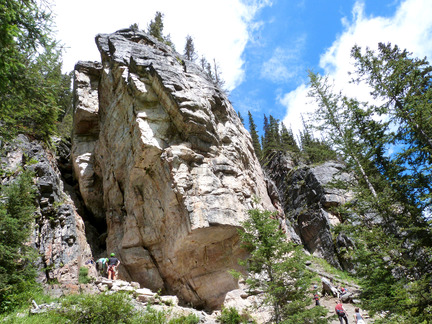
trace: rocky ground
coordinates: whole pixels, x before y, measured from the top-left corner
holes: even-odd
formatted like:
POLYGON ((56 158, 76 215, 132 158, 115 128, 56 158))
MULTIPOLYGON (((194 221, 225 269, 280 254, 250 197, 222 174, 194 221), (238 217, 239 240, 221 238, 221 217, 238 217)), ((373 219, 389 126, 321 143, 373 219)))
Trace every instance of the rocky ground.
MULTIPOLYGON (((321 298, 320 302, 321 306, 323 306, 327 308, 329 312, 329 316, 335 314, 334 309, 336 305, 337 298, 328 296, 324 296, 326 297, 321 298)), ((349 303, 345 303, 344 305, 343 303, 345 310, 346 310, 348 315, 349 323, 355 323, 354 319, 355 309, 357 306, 354 304, 349 303)), ((364 316, 366 324, 367 323, 373 323, 373 320, 369 318, 367 311, 363 310, 360 307, 360 313, 364 316)), ((337 317, 330 322, 332 324, 339 324, 339 321, 337 317)))

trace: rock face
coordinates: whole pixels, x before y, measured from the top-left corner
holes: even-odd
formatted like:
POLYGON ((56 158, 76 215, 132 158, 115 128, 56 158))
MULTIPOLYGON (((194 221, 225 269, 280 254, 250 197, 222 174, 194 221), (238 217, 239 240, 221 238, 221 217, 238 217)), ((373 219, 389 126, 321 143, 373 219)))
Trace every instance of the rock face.
MULTIPOLYGON (((332 226, 340 223, 340 218, 333 208, 343 204, 352 197, 349 192, 331 187, 331 182, 336 180, 343 181, 350 181, 350 176, 343 172, 343 165, 335 161, 330 161, 317 166, 296 166, 289 157, 279 152, 274 154, 266 167, 266 172, 275 183, 278 189, 286 216, 290 223, 288 227, 292 227, 297 236, 308 251, 317 256, 325 259, 334 266, 341 267, 341 260, 338 253, 338 248, 346 246, 348 238, 343 235, 338 236, 334 241, 331 231, 332 226)), ((349 264, 342 264, 346 269, 349 264)))
POLYGON ((0 154, 1 168, 11 175, 1 179, 3 185, 13 180, 14 176, 20 168, 32 170, 35 174, 35 182, 37 189, 37 194, 36 198, 37 208, 36 220, 31 240, 32 245, 38 250, 40 257, 36 263, 39 270, 39 282, 77 283, 79 270, 91 257, 91 251, 86 239, 83 221, 77 212, 74 203, 64 189, 54 154, 50 151, 43 148, 41 144, 36 141, 30 141, 25 135, 20 135, 13 141, 3 146, 0 154))
POLYGON ((107 252, 116 252, 121 262, 120 277, 139 282, 142 286, 175 294, 192 305, 210 308, 219 307, 228 291, 237 288, 237 283, 226 270, 238 268, 237 259, 245 255, 240 245, 237 230, 253 204, 254 197, 259 197, 263 208, 274 209, 269 197, 261 168, 254 154, 251 139, 225 95, 213 85, 196 65, 183 59, 179 54, 147 35, 129 30, 122 30, 113 34, 96 36, 96 40, 102 59, 102 64, 78 62, 75 72, 75 111, 72 156, 74 168, 84 202, 96 218, 106 219, 108 231, 107 252))

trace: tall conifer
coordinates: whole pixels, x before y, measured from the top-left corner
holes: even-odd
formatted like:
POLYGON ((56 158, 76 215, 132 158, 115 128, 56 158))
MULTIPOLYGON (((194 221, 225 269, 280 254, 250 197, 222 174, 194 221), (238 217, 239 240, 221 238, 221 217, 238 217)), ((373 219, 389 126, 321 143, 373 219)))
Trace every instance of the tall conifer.
POLYGON ((254 147, 255 153, 259 160, 262 156, 262 151, 258 133, 256 127, 257 127, 253 119, 252 115, 250 111, 248 111, 249 125, 249 130, 251 135, 253 147, 254 147))

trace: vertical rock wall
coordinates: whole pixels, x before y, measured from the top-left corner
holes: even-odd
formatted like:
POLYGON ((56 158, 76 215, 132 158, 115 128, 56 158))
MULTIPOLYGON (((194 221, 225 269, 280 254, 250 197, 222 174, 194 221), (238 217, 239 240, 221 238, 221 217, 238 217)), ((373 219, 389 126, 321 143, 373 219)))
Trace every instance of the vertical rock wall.
POLYGON ((352 198, 352 193, 335 188, 331 183, 335 181, 352 181, 351 176, 344 171, 343 165, 335 161, 329 161, 320 165, 312 166, 304 165, 296 166, 287 154, 276 152, 266 165, 266 172, 276 184, 284 211, 289 222, 288 227, 293 229, 292 237, 298 239, 310 253, 324 259, 334 266, 339 268, 343 266, 349 269, 349 264, 344 264, 338 254, 338 248, 346 245, 347 238, 340 236, 334 239, 331 227, 340 223, 340 218, 334 208, 344 204, 352 198))
POLYGON ((84 222, 76 210, 75 205, 68 193, 65 192, 60 173, 56 165, 55 156, 50 150, 45 149, 38 141, 31 141, 23 135, 19 135, 16 139, 3 146, 0 151, 1 169, 6 170, 9 175, 0 179, 3 185, 12 181, 21 168, 32 170, 35 174, 35 183, 37 191, 36 199, 37 211, 32 236, 30 241, 39 253, 40 257, 36 265, 40 271, 38 280, 42 282, 57 282, 67 284, 78 282, 79 269, 92 257, 90 249, 85 236, 84 222))
POLYGON ((163 289, 196 306, 214 308, 219 307, 227 291, 236 288, 236 282, 227 271, 238 267, 237 259, 246 253, 241 249, 237 230, 253 204, 254 197, 260 197, 262 208, 273 209, 261 168, 254 154, 251 139, 228 100, 206 77, 198 67, 147 35, 129 30, 124 30, 108 35, 98 35, 96 41, 102 57, 102 66, 88 63, 78 63, 75 73, 75 116, 73 144, 73 163, 83 198, 89 209, 98 217, 105 217, 108 227, 107 252, 116 252, 122 263, 120 274, 123 278, 134 280, 154 290, 163 289), (98 100, 94 99, 97 87, 98 100))

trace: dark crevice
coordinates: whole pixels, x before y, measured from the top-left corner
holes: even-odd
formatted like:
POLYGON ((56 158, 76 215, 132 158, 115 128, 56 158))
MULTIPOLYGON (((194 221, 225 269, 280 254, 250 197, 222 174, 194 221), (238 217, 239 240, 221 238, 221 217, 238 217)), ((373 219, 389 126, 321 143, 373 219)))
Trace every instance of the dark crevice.
POLYGON ((102 255, 106 256, 106 245, 107 227, 106 218, 95 217, 95 215, 88 209, 86 207, 79 191, 79 186, 73 175, 72 163, 70 159, 70 151, 71 143, 63 139, 57 148, 57 164, 61 173, 61 179, 63 182, 64 190, 70 197, 74 203, 78 213, 83 219, 85 226, 85 231, 86 237, 91 249, 92 254, 95 259, 102 255))

